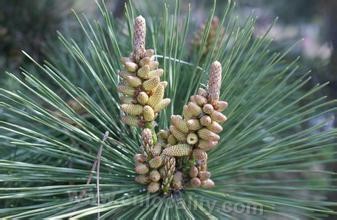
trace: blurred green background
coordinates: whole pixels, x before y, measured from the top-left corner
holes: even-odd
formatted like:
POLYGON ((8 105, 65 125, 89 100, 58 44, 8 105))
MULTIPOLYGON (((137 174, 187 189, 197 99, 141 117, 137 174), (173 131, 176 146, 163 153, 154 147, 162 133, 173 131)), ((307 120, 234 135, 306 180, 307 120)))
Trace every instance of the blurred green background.
MULTIPOLYGON (((244 17, 253 12, 258 16, 258 25, 255 30, 257 35, 263 33, 278 16, 277 22, 270 33, 270 37, 275 40, 275 47, 288 47, 295 42, 302 39, 292 53, 293 57, 301 56, 303 62, 307 68, 312 70, 313 83, 330 81, 330 85, 326 89, 327 95, 331 98, 336 98, 337 80, 336 69, 337 57, 335 47, 337 47, 337 28, 334 24, 337 20, 337 0, 286 0, 280 1, 256 0, 252 1, 246 0, 237 0, 237 12, 239 17, 244 17)), ((20 50, 26 51, 39 61, 43 61, 47 56, 48 50, 57 39, 56 31, 67 32, 75 32, 78 25, 73 18, 71 10, 82 11, 95 17, 96 9, 95 2, 90 0, 69 0, 65 1, 49 0, 0 0, 0 62, 1 82, 4 83, 4 71, 19 72, 20 65, 27 67, 26 60, 20 50)), ((192 1, 193 19, 201 25, 205 19, 208 9, 213 5, 211 1, 192 1)), ((124 13, 124 4, 126 0, 107 1, 115 16, 119 19, 124 13)), ((226 4, 226 0, 218 0, 218 9, 221 10, 221 5, 226 4)), ((184 1, 185 7, 187 7, 188 1, 184 1)), ((143 7, 151 7, 147 5, 143 7)))

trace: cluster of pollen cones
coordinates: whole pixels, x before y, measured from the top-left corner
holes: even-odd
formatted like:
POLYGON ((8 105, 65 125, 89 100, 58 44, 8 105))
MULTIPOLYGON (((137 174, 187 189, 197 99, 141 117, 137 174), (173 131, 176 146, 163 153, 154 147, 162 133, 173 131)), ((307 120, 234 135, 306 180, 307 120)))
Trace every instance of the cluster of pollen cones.
POLYGON ((170 104, 170 99, 164 97, 164 92, 167 82, 161 82, 160 77, 164 71, 158 67, 159 63, 154 58, 154 50, 145 50, 146 27, 144 18, 140 16, 136 18, 134 29, 134 42, 132 54, 126 58, 122 58, 122 62, 126 70, 120 72, 120 76, 123 80, 118 89, 121 94, 121 109, 124 113, 122 119, 127 125, 142 127, 142 145, 139 153, 134 156, 136 175, 135 181, 141 184, 147 185, 147 191, 152 193, 161 191, 165 194, 183 189, 185 187, 196 187, 211 188, 215 185, 211 178, 211 173, 207 170, 208 151, 216 147, 220 139, 219 134, 223 129, 221 124, 227 120, 226 116, 221 113, 228 106, 227 102, 219 100, 221 83, 221 65, 217 60, 211 65, 207 89, 199 88, 197 94, 190 97, 190 101, 184 106, 182 115, 172 115, 170 129, 155 132, 154 121, 160 111, 170 104))
POLYGON ((146 28, 144 18, 140 16, 136 18, 135 24, 134 45, 134 50, 129 57, 123 57, 121 61, 125 68, 125 69, 119 72, 119 76, 123 79, 118 87, 118 91, 122 94, 121 99, 121 110, 125 113, 122 117, 122 121, 127 124, 133 126, 143 127, 153 122, 160 111, 170 104, 171 100, 167 98, 164 98, 164 90, 167 85, 167 81, 160 81, 160 78, 163 74, 163 69, 158 68, 159 64, 155 59, 154 50, 151 49, 145 50, 145 38, 146 28))

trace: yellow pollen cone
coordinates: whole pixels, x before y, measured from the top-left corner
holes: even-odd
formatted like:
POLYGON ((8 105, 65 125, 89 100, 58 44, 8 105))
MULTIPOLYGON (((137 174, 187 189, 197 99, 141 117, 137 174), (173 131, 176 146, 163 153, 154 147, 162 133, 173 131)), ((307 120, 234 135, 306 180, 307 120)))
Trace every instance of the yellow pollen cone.
POLYGON ((154 107, 162 101, 164 94, 164 88, 160 83, 156 88, 151 96, 149 97, 148 104, 149 105, 152 107, 154 107))
POLYGON ((148 186, 147 190, 148 190, 149 193, 154 193, 158 191, 159 191, 160 187, 160 184, 157 182, 151 182, 148 186))
POLYGON ((177 129, 175 126, 171 125, 170 128, 170 130, 173 135, 178 141, 182 141, 182 142, 186 141, 187 135, 177 129))
POLYGON ((134 116, 126 115, 127 116, 122 116, 121 121, 122 119, 122 122, 128 125, 138 127, 140 125, 140 121, 138 117, 134 116))
POLYGON ((154 111, 157 112, 158 112, 165 108, 171 103, 171 99, 167 98, 166 98, 162 100, 158 103, 158 104, 154 106, 154 111))
POLYGON ((220 136, 213 132, 205 128, 198 130, 198 135, 201 139, 209 141, 218 141, 220 138, 220 136))
POLYGON ((191 145, 193 145, 197 143, 198 141, 198 136, 194 133, 189 133, 187 136, 187 143, 191 145))
POLYGON ((125 79, 130 86, 133 87, 137 87, 141 85, 142 83, 141 79, 135 76, 127 76, 125 79))
POLYGON ((154 182, 158 182, 159 181, 161 177, 159 171, 157 170, 152 170, 149 175, 150 180, 154 182))
POLYGON ((149 168, 144 164, 140 163, 138 164, 137 164, 135 168, 135 172, 138 174, 147 174, 149 172, 149 168))
POLYGON ((172 115, 171 118, 171 123, 179 130, 184 133, 188 133, 189 130, 186 123, 182 118, 181 116, 176 115, 172 115))
POLYGON ((202 116, 200 119, 200 123, 202 126, 206 126, 206 127, 210 125, 211 125, 212 121, 211 117, 206 115, 202 116))
POLYGON ((187 125, 189 129, 195 131, 200 129, 201 127, 201 125, 198 119, 190 119, 187 121, 187 125))
POLYGON ((134 104, 122 104, 121 107, 122 111, 130 115, 140 115, 143 111, 143 107, 142 105, 134 104))
POLYGON ((169 156, 173 157, 177 157, 188 156, 192 151, 192 147, 190 145, 186 144, 178 144, 176 145, 175 145, 168 147, 163 150, 163 154, 169 156))
POLYGON ((126 67, 127 71, 132 72, 136 72, 138 68, 138 65, 136 63, 129 61, 128 60, 125 64, 125 69, 126 67))
POLYGON ((137 97, 137 102, 138 100, 139 104, 144 105, 147 103, 149 98, 147 93, 145 92, 140 92, 137 97))
POLYGON ((150 122, 148 121, 153 121, 155 118, 154 111, 151 106, 145 105, 147 106, 144 106, 143 110, 143 114, 144 120, 150 122))
POLYGON ((149 161, 149 166, 152 168, 156 169, 158 168, 163 164, 163 160, 161 156, 156 156, 149 161))
POLYGON ((148 78, 148 74, 150 71, 150 66, 148 65, 144 65, 144 66, 139 69, 138 68, 137 76, 139 76, 141 78, 146 79, 148 78))
POLYGON ((214 109, 212 105, 210 104, 205 104, 203 107, 203 112, 210 115, 211 114, 213 113, 214 109))
POLYGON ((159 85, 160 81, 159 77, 156 77, 149 79, 143 82, 143 88, 147 91, 151 91, 157 87, 159 85))
POLYGON ((211 119, 217 122, 222 123, 226 121, 227 119, 227 117, 220 112, 216 111, 213 111, 212 115, 211 113, 211 119))
POLYGON ((135 92, 135 89, 131 87, 122 85, 119 85, 117 88, 117 90, 121 93, 125 95, 133 96, 135 92))
POLYGON ((144 184, 144 185, 149 183, 150 181, 149 177, 145 175, 139 175, 135 177, 135 180, 137 183, 144 184))
POLYGON ((198 173, 198 170, 196 166, 191 166, 190 170, 189 171, 189 176, 192 178, 197 177, 198 173))

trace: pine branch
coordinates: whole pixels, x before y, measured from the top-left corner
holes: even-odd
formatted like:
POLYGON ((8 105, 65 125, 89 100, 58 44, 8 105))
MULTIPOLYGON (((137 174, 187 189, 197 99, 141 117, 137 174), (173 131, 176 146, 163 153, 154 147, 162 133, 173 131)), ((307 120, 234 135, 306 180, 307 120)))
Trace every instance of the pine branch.
MULTIPOLYGON (((96 182, 97 194, 97 203, 99 207, 99 204, 100 199, 99 194, 100 196, 99 190, 99 173, 101 157, 103 148, 103 144, 101 144, 98 151, 96 158, 93 164, 89 175, 87 180, 86 185, 89 185, 91 182, 93 175, 93 174, 96 169, 96 176, 97 184, 96 182)), ((105 142, 108 138, 109 134, 108 130, 104 135, 102 139, 102 142, 105 142)), ((84 190, 80 193, 79 198, 80 199, 82 199, 86 194, 87 190, 84 190)))

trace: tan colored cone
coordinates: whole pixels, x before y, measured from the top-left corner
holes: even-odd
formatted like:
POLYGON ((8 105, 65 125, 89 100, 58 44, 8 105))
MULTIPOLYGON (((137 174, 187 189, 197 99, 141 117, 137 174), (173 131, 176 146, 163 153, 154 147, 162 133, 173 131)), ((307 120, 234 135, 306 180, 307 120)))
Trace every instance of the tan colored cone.
POLYGON ((151 91, 156 88, 159 84, 160 81, 159 77, 156 77, 149 79, 143 82, 143 88, 147 91, 151 91))
POLYGON ((213 132, 205 128, 198 130, 198 135, 201 139, 209 141, 218 141, 220 138, 220 136, 213 132))
POLYGON ((167 142, 168 140, 168 144, 173 145, 175 145, 177 143, 177 139, 175 138, 173 134, 170 134, 168 137, 167 142))
POLYGON ((135 162, 142 163, 144 163, 146 161, 147 157, 145 155, 141 154, 136 154, 134 157, 135 162))
POLYGON ((138 174, 146 174, 150 171, 149 170, 148 166, 142 163, 138 163, 135 168, 135 172, 138 174))
POLYGON ((158 170, 153 170, 149 173, 149 177, 152 182, 158 182, 160 180, 161 176, 158 170))
POLYGON ((155 115, 154 111, 151 106, 145 105, 147 106, 144 106, 143 110, 143 114, 144 120, 150 122, 148 121, 153 121, 155 119, 155 115))
POLYGON ((154 49, 147 49, 146 52, 146 56, 151 57, 153 56, 155 52, 154 49))
POLYGON ((213 113, 214 109, 212 105, 210 104, 205 104, 203 107, 203 112, 210 115, 213 113))
POLYGON ((153 70, 148 73, 148 76, 149 78, 160 77, 162 76, 164 72, 163 69, 155 69, 157 70, 153 70))
POLYGON ((198 144, 198 148, 202 149, 206 151, 207 151, 214 148, 218 143, 218 141, 212 141, 200 140, 198 144))
POLYGON ((190 101, 196 103, 195 96, 196 95, 192 95, 190 98, 190 101))
POLYGON ((159 64, 159 62, 155 61, 153 61, 149 63, 149 66, 150 70, 154 70, 158 68, 159 64))
POLYGON ((134 104, 135 101, 133 97, 125 96, 121 97, 120 97, 122 105, 123 104, 134 104))
POLYGON ((188 120, 192 118, 192 115, 190 111, 189 110, 188 105, 184 105, 183 110, 183 115, 185 120, 188 120))
POLYGON ((150 181, 149 176, 145 175, 139 175, 135 177, 135 180, 137 183, 144 184, 144 185, 149 183, 150 181))
POLYGON ((148 75, 150 71, 150 66, 148 65, 144 65, 144 66, 139 69, 138 68, 137 75, 137 76, 141 77, 139 78, 148 79, 149 77, 148 75))
POLYGON ((165 130, 161 129, 158 133, 159 134, 157 134, 159 138, 160 136, 160 138, 165 140, 169 138, 168 137, 170 134, 169 130, 165 130))
POLYGON ((188 156, 192 151, 192 147, 190 145, 186 144, 178 144, 176 145, 175 145, 168 147, 163 150, 163 154, 169 156, 173 157, 177 157, 188 156))
POLYGON ((118 92, 119 92, 125 95, 132 96, 134 95, 135 91, 135 89, 131 87, 123 85, 119 85, 117 88, 118 92))
POLYGON ((211 177, 211 173, 208 171, 200 171, 198 175, 201 181, 203 181, 209 179, 211 177))
POLYGON ((221 63, 217 61, 216 61, 211 64, 209 77, 208 88, 208 97, 211 102, 217 101, 219 100, 221 83, 222 78, 221 74, 222 70, 221 63))
POLYGON ((220 112, 216 111, 213 111, 212 115, 211 113, 211 119, 217 122, 222 123, 226 121, 227 119, 227 117, 220 112))
POLYGON ((201 107, 196 104, 197 103, 189 102, 188 105, 188 111, 190 111, 190 114, 193 116, 199 116, 202 112, 202 111, 201 107))
POLYGON ((198 142, 198 138, 197 134, 193 133, 189 133, 187 136, 187 143, 191 145, 193 145, 197 143, 198 142))
POLYGON ((189 176, 192 178, 197 177, 198 173, 198 170, 196 166, 191 166, 190 170, 189 171, 189 176))
POLYGON ((197 148, 198 149, 194 149, 193 152, 193 156, 195 160, 207 160, 207 154, 206 152, 202 150, 197 148))
POLYGON ((161 153, 162 151, 162 147, 158 142, 151 150, 152 155, 155 156, 159 156, 161 153))
POLYGON ((200 129, 201 127, 201 125, 198 119, 190 119, 187 121, 187 125, 189 129, 190 130, 191 130, 195 131, 200 129))
POLYGON ((217 101, 216 104, 215 109, 220 112, 224 111, 228 106, 228 103, 225 101, 217 101))
POLYGON ((177 140, 182 142, 186 141, 187 135, 177 129, 175 126, 171 125, 170 127, 170 131, 177 140))
POLYGON ((125 65, 126 62, 131 62, 132 60, 128 57, 121 57, 121 59, 120 60, 123 65, 125 65))
POLYGON ((200 123, 202 126, 206 126, 206 127, 210 125, 211 125, 212 121, 211 117, 207 115, 205 115, 200 118, 200 123))
POLYGON ((214 182, 210 179, 208 179, 204 181, 201 181, 201 187, 204 188, 209 189, 214 187, 215 186, 214 182))
POLYGON ((163 162, 163 158, 160 156, 156 156, 149 161, 149 166, 154 169, 156 169, 160 167, 161 165, 162 167, 163 162))
POLYGON ((184 133, 188 133, 189 130, 186 123, 182 118, 181 116, 177 115, 172 115, 171 118, 171 123, 180 131, 184 133))
POLYGON ((146 65, 150 65, 148 64, 154 59, 152 57, 146 56, 144 58, 139 61, 139 65, 142 67, 146 65))
POLYGON ((137 127, 140 126, 141 122, 138 117, 134 116, 126 115, 128 116, 122 116, 121 121, 126 124, 128 125, 137 127))
POLYGON ((142 83, 141 79, 136 76, 127 76, 125 79, 130 86, 133 87, 137 87, 141 85, 142 83))
POLYGON ((208 129, 213 132, 216 133, 220 133, 223 129, 223 128, 218 122, 214 121, 212 121, 211 125, 207 126, 207 130, 208 129))
POLYGON ((130 76, 134 76, 134 74, 132 74, 126 71, 121 71, 117 74, 122 78, 125 79, 130 76))
POLYGON ((142 105, 134 104, 122 104, 121 107, 122 111, 130 115, 136 116, 134 115, 140 115, 143 111, 143 107, 142 105))
POLYGON ((201 180, 199 178, 195 177, 191 179, 190 182, 191 186, 194 187, 200 187, 201 185, 201 180))
POLYGON ((138 61, 146 55, 145 45, 146 31, 146 24, 145 19, 141 16, 137 16, 139 17, 136 17, 134 25, 133 52, 133 58, 137 61, 138 61))
POLYGON ((178 171, 174 174, 173 178, 172 185, 175 190, 180 190, 182 187, 183 176, 182 172, 178 171))
POLYGON ((140 92, 137 97, 137 102, 138 100, 139 104, 143 105, 147 105, 145 104, 147 103, 149 98, 146 92, 140 92))
POLYGON ((138 65, 136 63, 129 61, 125 63, 125 67, 127 71, 132 72, 136 72, 138 68, 138 65))
POLYGON ((171 103, 171 99, 167 98, 166 98, 162 100, 158 103, 158 104, 154 106, 154 110, 155 112, 159 112, 165 108, 171 103))
POLYGON ((160 184, 157 182, 151 182, 148 186, 147 190, 148 190, 149 193, 154 193, 158 191, 159 191, 160 187, 160 184))
POLYGON ((163 99, 164 93, 164 88, 160 83, 156 88, 151 96, 149 97, 148 104, 149 105, 152 107, 154 107, 160 103, 163 99))
POLYGON ((201 88, 199 88, 197 94, 202 96, 206 98, 208 97, 208 93, 205 89, 201 88))
POLYGON ((199 95, 195 95, 195 101, 198 105, 202 107, 203 106, 207 103, 207 99, 203 96, 199 95))

